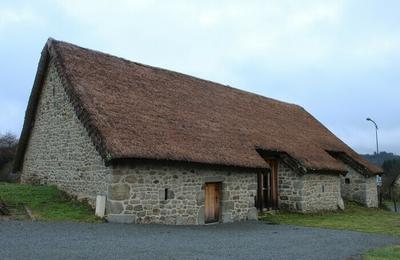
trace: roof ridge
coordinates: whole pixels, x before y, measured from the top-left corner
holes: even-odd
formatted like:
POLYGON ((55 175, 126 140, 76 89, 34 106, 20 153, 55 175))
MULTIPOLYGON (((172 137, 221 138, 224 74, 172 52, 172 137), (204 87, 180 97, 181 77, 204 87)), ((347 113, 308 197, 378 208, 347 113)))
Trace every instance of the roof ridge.
POLYGON ((220 87, 225 87, 244 94, 251 96, 268 100, 277 103, 288 106, 304 109, 303 107, 297 104, 283 101, 265 96, 235 87, 214 81, 206 79, 201 78, 197 76, 191 75, 169 69, 167 69, 160 67, 149 65, 131 60, 104 52, 88 48, 68 42, 59 40, 49 37, 47 43, 49 47, 53 47, 55 45, 59 43, 75 47, 76 48, 82 49, 86 51, 92 52, 106 56, 111 58, 116 59, 139 66, 156 70, 165 72, 179 75, 192 78, 192 79, 200 81, 207 83, 211 83, 220 87))

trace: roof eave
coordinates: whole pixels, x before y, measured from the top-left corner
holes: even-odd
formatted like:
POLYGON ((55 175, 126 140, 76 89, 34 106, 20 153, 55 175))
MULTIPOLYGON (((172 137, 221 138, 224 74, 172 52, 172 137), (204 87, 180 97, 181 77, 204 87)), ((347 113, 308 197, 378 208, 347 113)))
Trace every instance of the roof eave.
POLYGON ((370 176, 379 175, 383 174, 383 170, 381 171, 373 171, 368 168, 360 163, 351 156, 344 152, 340 151, 327 151, 331 156, 348 165, 364 176, 370 176))
POLYGON ((166 165, 186 165, 190 164, 191 166, 204 167, 222 168, 226 169, 226 168, 242 170, 248 170, 258 172, 265 172, 266 170, 270 170, 269 166, 266 164, 264 167, 258 166, 234 165, 230 164, 216 163, 202 162, 173 159, 146 158, 133 157, 125 158, 112 158, 106 162, 106 166, 130 165, 134 164, 143 163, 159 164, 166 165))

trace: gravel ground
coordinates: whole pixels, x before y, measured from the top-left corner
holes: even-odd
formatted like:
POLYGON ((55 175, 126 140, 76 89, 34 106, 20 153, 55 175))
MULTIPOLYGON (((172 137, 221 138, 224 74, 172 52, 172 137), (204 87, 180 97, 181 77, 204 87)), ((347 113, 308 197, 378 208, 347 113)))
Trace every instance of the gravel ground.
POLYGON ((308 228, 285 225, 269 225, 262 222, 251 222, 202 226, 129 225, 117 224, 98 224, 51 222, 11 221, 0 221, 0 259, 349 259, 358 259, 362 253, 369 249, 396 243, 400 244, 400 238, 382 235, 377 235, 355 232, 313 228, 308 228))

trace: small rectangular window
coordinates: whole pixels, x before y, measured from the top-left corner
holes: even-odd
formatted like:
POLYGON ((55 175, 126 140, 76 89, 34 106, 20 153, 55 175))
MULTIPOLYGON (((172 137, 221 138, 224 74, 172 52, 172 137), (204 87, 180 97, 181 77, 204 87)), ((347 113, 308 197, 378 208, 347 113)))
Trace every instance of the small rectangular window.
POLYGON ((168 188, 165 188, 165 198, 163 199, 167 200, 168 198, 168 188))
POLYGON ((350 184, 350 179, 349 178, 345 178, 345 182, 346 184, 350 184))
POLYGON ((325 192, 325 187, 326 186, 322 185, 322 192, 325 192))

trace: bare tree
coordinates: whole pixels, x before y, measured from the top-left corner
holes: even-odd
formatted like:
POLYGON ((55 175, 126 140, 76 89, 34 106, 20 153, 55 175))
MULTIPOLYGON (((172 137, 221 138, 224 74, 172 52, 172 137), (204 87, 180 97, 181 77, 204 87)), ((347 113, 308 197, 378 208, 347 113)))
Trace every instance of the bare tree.
POLYGON ((18 139, 17 139, 16 135, 13 134, 9 132, 5 133, 7 134, 1 135, 0 136, 0 148, 10 148, 14 146, 18 143, 18 139))
POLYGON ((3 135, 0 134, 0 169, 3 164, 13 160, 15 155, 18 142, 17 136, 9 132, 3 135))

